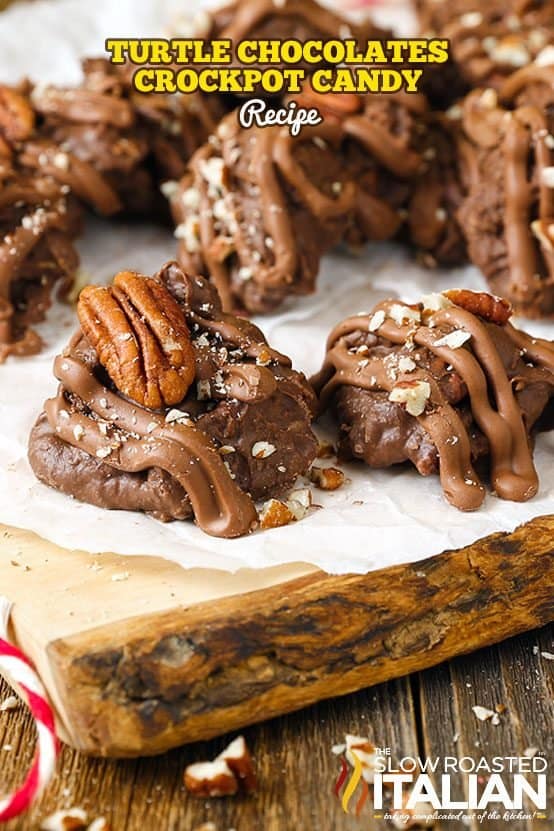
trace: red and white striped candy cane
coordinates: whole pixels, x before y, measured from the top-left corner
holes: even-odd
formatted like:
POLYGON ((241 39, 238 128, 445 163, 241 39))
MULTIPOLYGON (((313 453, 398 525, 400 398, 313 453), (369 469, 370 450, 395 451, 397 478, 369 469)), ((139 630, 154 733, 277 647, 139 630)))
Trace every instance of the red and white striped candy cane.
POLYGON ((8 622, 11 606, 6 598, 0 597, 0 673, 15 690, 28 706, 34 718, 38 734, 38 743, 33 764, 25 781, 19 789, 9 796, 0 799, 0 822, 4 822, 20 814, 27 809, 40 794, 54 773, 59 746, 55 731, 53 712, 48 702, 45 691, 32 665, 23 653, 8 641, 8 622))

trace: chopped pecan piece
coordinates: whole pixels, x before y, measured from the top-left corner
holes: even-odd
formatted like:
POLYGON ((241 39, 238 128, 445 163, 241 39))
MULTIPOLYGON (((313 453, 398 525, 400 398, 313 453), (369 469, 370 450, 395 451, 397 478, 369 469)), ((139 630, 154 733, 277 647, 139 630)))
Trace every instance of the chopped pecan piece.
POLYGON ((292 511, 288 505, 280 500, 273 498, 266 502, 263 506, 259 514, 260 528, 266 530, 285 526, 295 521, 295 517, 292 511))
POLYGON ((339 489, 344 484, 345 480, 344 472, 337 468, 333 467, 323 468, 314 465, 309 472, 310 480, 318 487, 323 490, 332 491, 339 489))
POLYGON ((185 769, 184 781, 185 787, 192 795, 203 798, 210 798, 235 795, 238 790, 238 780, 226 762, 220 758, 210 762, 201 762, 190 765, 185 769))
POLYGON ((78 315, 84 333, 98 354, 99 360, 118 389, 124 394, 141 405, 153 409, 177 404, 183 400, 195 377, 195 355, 186 321, 179 305, 159 280, 129 272, 122 272, 115 276, 113 287, 90 286, 84 289, 79 298, 78 315))
POLYGON ((216 760, 224 760, 235 776, 239 784, 239 788, 247 793, 251 793, 255 791, 257 787, 257 778, 254 770, 253 761, 243 736, 239 736, 218 756, 216 760))
POLYGON ((389 400, 394 403, 404 404, 408 413, 415 417, 422 415, 425 411, 429 399, 431 394, 431 389, 430 384, 426 381, 415 380, 411 381, 401 381, 393 388, 389 395, 389 400))
POLYGON ((71 808, 67 810, 59 810, 45 818, 42 822, 40 826, 41 831, 85 831, 88 825, 88 819, 87 814, 82 808, 71 808))
POLYGON ((245 793, 251 793, 258 787, 252 759, 243 736, 239 736, 212 761, 195 763, 190 765, 185 769, 184 780, 185 786, 190 793, 199 797, 218 797, 236 794, 239 790, 245 793))

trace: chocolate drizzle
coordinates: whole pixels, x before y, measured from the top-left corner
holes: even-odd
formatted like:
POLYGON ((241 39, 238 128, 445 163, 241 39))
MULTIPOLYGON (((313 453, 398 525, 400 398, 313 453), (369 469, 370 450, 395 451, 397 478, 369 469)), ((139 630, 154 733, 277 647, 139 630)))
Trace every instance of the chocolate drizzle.
POLYGON ((397 93, 366 96, 364 101, 364 97, 359 97, 362 112, 350 114, 340 122, 345 135, 359 142, 379 164, 399 178, 411 178, 421 170, 423 162, 422 155, 409 142, 415 137, 407 130, 397 136, 389 124, 382 123, 382 112, 375 111, 375 105, 386 105, 399 111, 405 111, 407 118, 420 118, 429 110, 424 96, 417 94, 408 94, 402 91, 397 93))
POLYGON ((119 213, 123 208, 121 200, 116 190, 106 178, 96 168, 92 161, 80 159, 75 153, 60 152, 58 145, 45 140, 37 139, 26 144, 22 151, 21 160, 28 168, 40 171, 55 178, 61 185, 69 188, 81 201, 101 215, 110 216, 119 213))
POLYGON ((425 142, 430 136, 427 121, 430 116, 425 96, 418 94, 408 94, 403 91, 387 94, 362 95, 351 93, 340 94, 315 92, 308 81, 301 94, 289 98, 305 108, 317 108, 327 123, 335 124, 343 132, 340 148, 352 180, 357 186, 356 204, 352 221, 346 235, 347 242, 355 246, 371 241, 392 239, 403 224, 411 190, 416 190, 416 182, 428 172, 425 142))
MULTIPOLYGON (((518 96, 523 93, 528 98, 534 87, 543 87, 546 99, 540 103, 544 106, 554 103, 554 62, 543 64, 536 61, 512 73, 503 83, 499 90, 499 98, 502 102, 510 104, 517 103, 518 96)), ((536 103, 532 94, 530 103, 536 103)))
POLYGON ((440 311, 426 311, 423 306, 413 307, 392 301, 379 304, 371 314, 349 318, 335 328, 329 338, 324 366, 313 382, 320 395, 322 406, 327 407, 340 387, 346 385, 372 391, 384 391, 393 397, 393 390, 411 390, 420 385, 425 400, 415 416, 436 447, 440 461, 441 484, 449 502, 462 510, 474 510, 482 504, 485 492, 473 467, 469 429, 437 380, 440 375, 430 369, 431 363, 422 359, 421 349, 439 359, 440 366, 457 375, 465 387, 474 422, 486 438, 490 449, 492 487, 500 498, 524 502, 536 495, 538 483, 528 436, 529 425, 524 422, 521 408, 514 390, 514 383, 520 389, 539 377, 554 389, 554 344, 533 338, 507 324, 501 327, 516 349, 524 354, 525 362, 520 361, 515 375, 508 374, 494 337, 495 326, 442 298, 440 311), (447 338, 449 334, 462 332, 462 343, 447 338), (394 348, 393 353, 384 358, 381 346, 394 348), (367 348, 357 349, 360 342, 367 348))
MULTIPOLYGON (((503 110, 491 90, 471 92, 464 103, 462 124, 464 131, 461 149, 462 164, 468 184, 468 198, 460 213, 461 220, 468 234, 472 258, 484 271, 493 289, 509 299, 519 312, 530 317, 554 314, 554 187, 549 177, 554 166, 554 153, 552 133, 554 122, 547 112, 533 106, 520 106, 513 110, 503 110), (503 202, 500 218, 505 245, 504 251, 496 245, 496 257, 483 258, 479 242, 483 231, 473 222, 472 211, 486 195, 487 179, 493 169, 500 174, 500 196, 503 202)), ((519 87, 519 82, 510 88, 514 95, 519 87)))
POLYGON ((59 281, 62 292, 69 288, 79 260, 71 242, 76 230, 76 215, 69 212, 67 197, 56 183, 47 176, 34 177, 16 167, 6 158, 0 161, 0 226, 3 231, 0 247, 0 364, 9 355, 28 355, 37 353, 43 345, 40 338, 29 326, 43 319, 50 302, 50 294, 55 283, 59 281))
POLYGON ((122 470, 134 473, 155 467, 165 470, 180 483, 190 499, 198 525, 213 536, 234 537, 249 533, 257 518, 256 510, 250 497, 233 482, 216 447, 202 431, 192 426, 175 423, 167 424, 163 415, 143 409, 131 402, 126 401, 102 385, 84 365, 71 356, 60 356, 55 360, 54 371, 61 384, 57 397, 46 402, 45 409, 50 424, 63 441, 80 446, 91 455, 104 459, 105 463, 122 470), (68 412, 67 394, 77 396, 91 414, 78 411, 68 412), (100 423, 90 414, 114 426, 113 430, 104 435, 100 429, 100 423))
POLYGON ((554 151, 547 146, 548 126, 546 117, 534 108, 518 108, 507 128, 504 144, 506 163, 506 239, 512 284, 510 293, 516 297, 518 306, 535 303, 543 291, 554 288, 554 247, 548 227, 554 222, 554 188, 547 185, 542 175, 554 164, 554 151), (529 153, 533 147, 535 158, 535 174, 539 192, 537 219, 531 222, 536 201, 532 184, 528 179, 529 153), (538 236, 542 261, 536 242, 538 236))

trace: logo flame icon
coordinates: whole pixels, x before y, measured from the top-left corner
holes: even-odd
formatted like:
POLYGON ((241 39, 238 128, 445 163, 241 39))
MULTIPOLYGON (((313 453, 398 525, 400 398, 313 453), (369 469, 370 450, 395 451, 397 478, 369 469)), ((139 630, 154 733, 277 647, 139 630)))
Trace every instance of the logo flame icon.
MULTIPOLYGON (((360 782, 362 783, 360 795, 356 803, 354 810, 355 817, 359 817, 362 810, 369 796, 369 790, 368 785, 363 776, 363 768, 361 760, 355 752, 350 750, 354 765, 352 773, 342 795, 341 803, 343 810, 346 814, 350 813, 349 806, 352 798, 356 791, 360 782)), ((334 787, 334 792, 337 798, 340 798, 340 792, 342 787, 348 778, 348 763, 343 755, 341 758, 341 770, 334 787)))

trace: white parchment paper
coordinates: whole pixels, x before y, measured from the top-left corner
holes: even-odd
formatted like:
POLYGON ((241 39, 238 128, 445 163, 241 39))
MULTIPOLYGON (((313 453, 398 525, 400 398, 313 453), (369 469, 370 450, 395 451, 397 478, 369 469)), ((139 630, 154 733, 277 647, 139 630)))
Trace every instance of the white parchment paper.
MULTIPOLYGON (((323 507, 296 524, 233 541, 218 540, 205 535, 190 522, 163 524, 139 514, 103 511, 75 501, 36 482, 26 458, 27 435, 45 399, 53 394, 56 385, 51 371, 52 359, 66 343, 76 321, 74 308, 57 306, 39 329, 47 345, 42 355, 26 360, 10 360, 0 368, 0 522, 32 530, 64 547, 126 554, 151 554, 168 558, 186 567, 215 568, 234 571, 242 567, 260 567, 299 561, 310 562, 332 573, 363 572, 389 565, 411 561, 468 544, 494 531, 510 530, 536 516, 554 512, 554 435, 543 435, 537 440, 536 460, 541 482, 540 494, 528 504, 507 503, 489 495, 481 511, 464 515, 445 503, 437 476, 425 479, 409 468, 372 472, 362 464, 342 465, 350 481, 343 489, 327 494, 314 489, 315 501, 323 507)), ((19 4, 0 15, 0 81, 13 81, 25 74, 35 79, 72 82, 79 79, 79 55, 101 55, 105 37, 168 34, 186 4, 187 10, 202 4, 155 0, 97 0, 92 4, 76 0, 37 0, 19 4)), ((368 310, 381 298, 396 296, 413 301, 422 294, 462 285, 469 288, 484 288, 482 279, 473 267, 444 272, 425 272, 400 246, 371 246, 360 258, 341 251, 324 259, 317 295, 296 302, 278 314, 258 320, 272 345, 290 355, 298 368, 309 374, 319 369, 329 328, 346 315, 368 310)), ((151 274, 176 251, 171 233, 150 225, 127 226, 92 220, 79 244, 83 268, 92 282, 107 282, 120 269, 135 269, 151 274)), ((388 2, 382 11, 407 32, 412 22, 397 4, 388 2)), ((532 333, 554 338, 554 325, 526 324, 532 333)))

